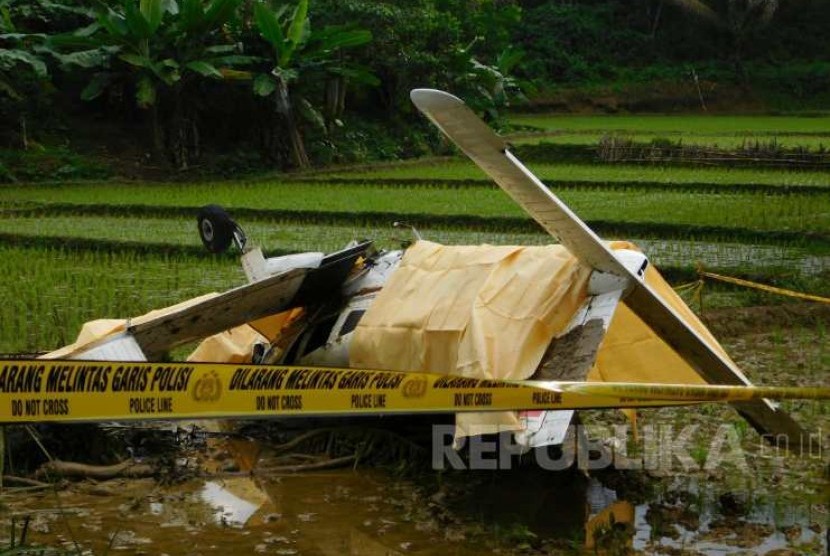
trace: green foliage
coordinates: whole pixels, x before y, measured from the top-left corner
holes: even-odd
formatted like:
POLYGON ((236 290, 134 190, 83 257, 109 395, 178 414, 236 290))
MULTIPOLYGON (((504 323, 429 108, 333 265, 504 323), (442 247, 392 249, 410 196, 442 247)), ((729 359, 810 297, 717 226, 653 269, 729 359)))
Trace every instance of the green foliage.
POLYGON ((6 182, 81 179, 98 179, 106 177, 111 173, 110 169, 100 162, 73 152, 65 147, 56 147, 50 148, 38 147, 25 150, 0 149, 0 183, 6 182))
POLYGON ((409 159, 430 154, 436 151, 439 145, 438 136, 423 123, 419 122, 414 125, 407 122, 389 122, 364 118, 350 118, 345 120, 343 127, 337 135, 337 141, 315 141, 310 144, 309 153, 315 160, 322 164, 344 163, 349 164, 388 160, 409 159))
POLYGON ((221 68, 252 62, 251 58, 236 54, 234 46, 221 35, 222 28, 242 0, 182 0, 181 6, 174 0, 143 0, 137 5, 135 0, 123 0, 114 6, 108 6, 99 13, 98 20, 101 31, 91 37, 99 46, 106 47, 118 62, 112 70, 98 73, 82 93, 83 99, 90 100, 100 95, 108 85, 114 83, 121 70, 134 79, 137 104, 143 108, 156 104, 159 87, 173 88, 192 79, 201 77, 223 79, 221 68))
POLYGON ((752 0, 721 2, 705 2, 701 0, 668 0, 673 4, 685 12, 720 31, 726 32, 729 36, 731 44, 730 55, 731 60, 740 79, 745 80, 747 76, 744 64, 744 46, 751 36, 756 34, 772 22, 778 7, 778 0, 752 0))
POLYGON ((647 36, 626 20, 627 15, 619 12, 628 9, 610 2, 563 3, 555 2, 545 2, 525 12, 520 34, 515 37, 516 42, 527 52, 528 62, 523 66, 521 75, 527 78, 555 84, 565 82, 595 82, 612 76, 616 65, 637 64, 647 36))
POLYGON ((468 42, 472 37, 462 40, 459 17, 455 14, 441 11, 434 1, 418 0, 402 3, 389 0, 320 0, 311 7, 315 18, 325 24, 340 24, 347 21, 361 28, 372 30, 373 40, 371 49, 357 54, 355 60, 370 69, 380 80, 380 86, 373 94, 371 104, 384 109, 387 115, 411 112, 408 95, 412 88, 427 85, 439 87, 448 85, 447 58, 457 48, 468 42))
POLYGON ((826 108, 830 103, 830 62, 816 60, 811 61, 758 65, 748 64, 752 83, 771 104, 790 110, 799 109, 817 109, 826 108))
POLYGON ((222 80, 226 72, 253 62, 255 58, 244 54, 225 32, 225 28, 236 16, 236 11, 242 0, 119 0, 100 7, 96 25, 73 34, 74 41, 62 36, 53 41, 58 45, 81 46, 86 50, 75 50, 63 56, 62 63, 86 68, 101 66, 81 93, 83 100, 94 100, 110 89, 132 90, 137 105, 141 108, 152 108, 152 143, 157 156, 167 156, 178 168, 187 168, 191 158, 198 156, 200 149, 197 125, 198 107, 191 98, 203 81, 222 80))
POLYGON ((34 52, 34 44, 45 41, 45 35, 35 35, 19 32, 12 19, 12 15, 6 2, 0 5, 0 46, 4 47, 0 49, 0 97, 5 96, 17 101, 22 100, 22 96, 13 82, 21 80, 12 78, 12 73, 20 70, 30 73, 40 79, 45 79, 49 76, 46 62, 34 52))
POLYGON ((342 52, 372 42, 371 31, 351 26, 329 25, 319 30, 312 28, 309 13, 309 0, 300 0, 292 11, 285 5, 275 10, 262 1, 254 4, 254 20, 260 36, 269 46, 270 55, 253 78, 253 91, 259 97, 271 97, 277 118, 273 128, 283 128, 287 133, 292 165, 301 168, 309 166, 310 162, 297 117, 316 126, 326 137, 330 125, 343 123, 340 118, 344 106, 347 81, 373 86, 379 83, 377 78, 364 67, 347 59, 342 52), (326 108, 322 113, 309 96, 321 85, 332 90, 327 92, 326 108))
POLYGON ((288 83, 300 80, 312 72, 319 72, 345 76, 368 85, 378 85, 378 80, 361 66, 344 62, 338 55, 341 50, 364 45, 372 41, 372 34, 369 30, 340 26, 328 26, 318 31, 312 29, 308 14, 308 0, 301 0, 290 14, 285 5, 275 12, 262 2, 256 2, 254 6, 255 21, 261 36, 273 50, 273 59, 269 61, 268 71, 258 74, 254 80, 254 92, 260 96, 267 96, 278 90, 277 84, 281 81, 288 83), (274 83, 268 84, 267 79, 274 83))
MULTIPOLYGON (((513 101, 526 101, 520 82, 510 74, 524 56, 524 51, 509 46, 499 54, 493 64, 481 63, 472 53, 475 41, 465 48, 458 50, 451 66, 454 77, 453 90, 462 97, 471 108, 491 121, 498 121, 503 110, 509 107, 513 101)), ((525 84, 525 89, 530 85, 525 84)))
POLYGON ((40 142, 44 129, 71 112, 76 122, 92 114, 124 126, 143 120, 155 158, 185 169, 197 157, 205 167, 202 144, 215 151, 258 150, 270 164, 283 166, 404 156, 436 143, 434 132, 417 126, 411 135, 401 130, 422 123, 409 103, 408 92, 417 86, 451 90, 499 128, 504 110, 523 98, 521 93, 568 108, 624 110, 699 108, 700 102, 689 72, 694 67, 711 110, 721 102, 749 102, 746 107, 824 109, 830 101, 829 43, 823 36, 829 5, 823 0, 778 3, 773 13, 770 2, 728 2, 724 0, 587 0, 583 2, 492 0, 111 0, 0 0, 0 140, 7 145, 26 145, 26 133, 40 142), (87 109, 77 109, 74 98, 93 101, 87 109), (377 128, 347 127, 368 120, 377 128), (737 59, 746 74, 735 73, 737 59), (705 16, 692 17, 682 6, 705 16))

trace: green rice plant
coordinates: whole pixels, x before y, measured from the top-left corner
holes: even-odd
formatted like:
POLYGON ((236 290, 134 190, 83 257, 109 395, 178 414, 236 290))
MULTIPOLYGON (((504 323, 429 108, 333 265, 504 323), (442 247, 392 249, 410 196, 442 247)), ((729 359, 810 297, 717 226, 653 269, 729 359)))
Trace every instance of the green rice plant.
MULTIPOLYGON (((63 188, 33 186, 0 188, 0 199, 6 203, 5 216, 12 214, 11 203, 53 203, 57 193, 62 207, 92 207, 133 205, 152 212, 154 206, 173 207, 183 212, 210 203, 222 204, 230 209, 241 208, 305 213, 308 217, 331 212, 378 217, 387 214, 391 222, 411 215, 462 216, 478 219, 499 218, 526 218, 525 212, 497 188, 403 187, 383 187, 352 184, 331 185, 275 182, 251 183, 227 182, 223 183, 182 185, 152 184, 122 189, 106 184, 86 184, 63 188)), ((560 196, 584 219, 590 221, 648 224, 663 223, 678 226, 714 227, 769 231, 824 233, 830 231, 830 195, 786 195, 771 199, 766 195, 730 193, 699 195, 692 192, 670 191, 564 190, 560 196)))
MULTIPOLYGON (((826 172, 739 168, 692 168, 661 166, 570 164, 537 163, 529 165, 530 169, 543 180, 550 183, 583 181, 592 182, 633 182, 730 184, 747 183, 786 186, 812 185, 830 187, 830 179, 826 172)), ((333 177, 362 178, 372 180, 411 178, 427 180, 438 179, 481 179, 487 176, 471 162, 460 158, 444 160, 440 163, 408 164, 381 166, 371 170, 334 171, 324 174, 333 177)))
POLYGON ((568 163, 573 164, 586 163, 654 165, 661 165, 665 167, 712 168, 783 169, 796 170, 824 170, 830 167, 830 154, 821 143, 815 150, 805 146, 786 147, 774 137, 764 139, 744 137, 728 146, 687 142, 681 137, 668 138, 663 136, 653 137, 649 141, 638 140, 628 135, 612 133, 602 135, 594 144, 563 144, 547 141, 515 146, 513 150, 518 157, 534 165, 541 163, 568 163))
MULTIPOLYGON (((625 136, 635 142, 647 144, 659 139, 667 139, 675 142, 680 141, 685 145, 704 146, 716 149, 735 149, 754 142, 764 143, 773 140, 782 148, 802 148, 808 151, 825 151, 830 145, 830 136, 801 134, 783 135, 769 135, 756 133, 728 135, 701 135, 678 131, 674 132, 625 132, 625 136)), ((518 134, 507 138, 512 145, 536 145, 542 143, 549 143, 555 145, 581 145, 594 148, 608 132, 587 131, 579 133, 567 132, 543 132, 531 134, 518 134)))
POLYGON ((244 283, 244 277, 238 264, 228 258, 171 256, 143 256, 131 253, 115 253, 100 251, 75 251, 51 248, 22 248, 0 245, 0 257, 4 262, 3 286, 0 290, 0 353, 33 352, 53 349, 73 340, 82 323, 96 318, 124 318, 142 314, 152 309, 171 305, 197 295, 224 289, 244 283))
POLYGON ((793 134, 817 134, 830 137, 830 116, 809 116, 731 115, 688 114, 680 115, 647 114, 627 115, 581 115, 559 114, 516 114, 509 117, 510 124, 532 127, 543 130, 560 130, 574 132, 611 131, 654 133, 679 132, 689 135, 700 134, 707 135, 770 134, 774 135, 793 134))
MULTIPOLYGON (((219 257, 201 254, 194 223, 190 218, 140 219, 117 217, 57 217, 45 219, 25 218, 0 218, 0 229, 11 229, 21 234, 30 233, 34 244, 41 240, 45 246, 23 247, 0 244, 0 256, 5 263, 0 298, 0 352, 29 352, 52 349, 72 341, 83 322, 91 319, 135 316, 210 291, 221 291, 245 282, 235 256, 219 257), (71 249, 47 246, 51 234, 68 234, 113 240, 100 248, 90 246, 71 249), (152 246, 178 243, 192 249, 187 252, 153 251, 152 246), (147 247, 122 241, 124 227, 134 230, 147 247)), ((707 269, 739 276, 780 276, 785 280, 798 276, 814 278, 801 280, 810 293, 826 294, 818 286, 830 267, 830 255, 814 256, 803 247, 710 242, 692 239, 680 241, 633 239, 670 279, 693 280, 696 265, 701 262, 707 269)), ((263 246, 269 253, 341 249, 349 240, 371 238, 382 248, 395 249, 414 238, 408 229, 385 226, 323 226, 276 220, 243 222, 253 243, 263 246)), ((540 245, 552 242, 546 233, 496 233, 474 230, 426 228, 419 230, 426 239, 446 244, 495 244, 540 245)), ((752 293, 707 283, 707 307, 741 304, 753 301, 752 293)), ((60 236, 52 236, 62 243, 66 239, 60 236)))
POLYGON ((201 243, 198 236, 195 218, 174 217, 170 218, 139 218, 128 216, 58 216, 18 217, 14 215, 0 216, 0 233, 15 234, 43 238, 58 237, 69 237, 77 239, 104 240, 126 242, 153 243, 200 247, 201 243))
MULTIPOLYGON (((76 238, 80 248, 82 239, 112 242, 112 249, 119 247, 118 242, 126 242, 123 247, 128 248, 135 242, 146 244, 148 254, 174 251, 163 245, 188 247, 187 253, 202 254, 202 249, 193 219, 175 216, 167 219, 99 216, 49 216, 45 217, 0 217, 0 234, 11 233, 32 238, 32 243, 45 242, 49 238, 76 238)), ((653 238, 637 236, 632 237, 618 236, 638 244, 657 266, 692 269, 699 262, 709 269, 732 269, 743 273, 761 271, 815 275, 830 269, 830 247, 823 252, 812 252, 807 247, 783 244, 757 245, 734 242, 714 242, 704 239, 653 238)), ((351 240, 373 239, 380 248, 395 249, 413 237, 407 228, 381 224, 319 225, 283 219, 237 219, 244 227, 250 241, 272 254, 319 250, 330 252, 340 249, 351 240)), ((484 229, 456 229, 437 226, 428 226, 418 230, 424 238, 444 244, 540 245, 555 242, 550 236, 540 230, 534 233, 500 232, 484 229)))

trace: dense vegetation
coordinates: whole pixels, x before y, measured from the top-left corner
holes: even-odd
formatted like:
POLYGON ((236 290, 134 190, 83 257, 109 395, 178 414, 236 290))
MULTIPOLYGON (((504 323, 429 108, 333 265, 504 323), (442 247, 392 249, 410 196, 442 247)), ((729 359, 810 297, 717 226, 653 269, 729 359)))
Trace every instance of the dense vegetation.
POLYGON ((744 109, 821 109, 830 99, 830 50, 823 36, 830 10, 823 0, 733 2, 729 0, 546 0, 418 0, 410 2, 347 0, 1 0, 0 9, 0 129, 0 180, 43 178, 28 167, 43 167, 41 174, 62 177, 99 177, 113 172, 134 175, 137 170, 191 169, 191 173, 222 173, 408 157, 441 149, 439 138, 412 112, 407 95, 412 87, 429 86, 453 90, 487 118, 504 125, 504 108, 529 98, 530 107, 603 110, 744 109))

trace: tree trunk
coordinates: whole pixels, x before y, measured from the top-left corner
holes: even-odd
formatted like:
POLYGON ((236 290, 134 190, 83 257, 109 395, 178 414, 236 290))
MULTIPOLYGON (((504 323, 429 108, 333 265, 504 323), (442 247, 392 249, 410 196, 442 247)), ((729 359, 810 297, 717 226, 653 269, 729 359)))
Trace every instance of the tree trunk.
POLYGON ((27 127, 27 122, 25 114, 21 114, 20 118, 21 138, 22 146, 23 150, 28 150, 29 146, 29 143, 27 127))
POLYGON ((164 136, 160 120, 158 103, 158 99, 151 107, 151 126, 153 155, 156 160, 161 161, 164 157, 164 136))
POLYGON ((344 77, 330 77, 326 84, 326 99, 325 114, 327 130, 331 132, 333 125, 335 121, 342 118, 345 108, 346 81, 344 77))
POLYGON ((655 11, 655 13, 652 19, 650 35, 651 40, 654 42, 661 18, 663 6, 663 0, 660 0, 655 11))
POLYGON ((177 169, 182 170, 188 169, 188 157, 186 141, 186 127, 181 96, 178 91, 174 93, 175 95, 175 107, 171 125, 171 135, 170 149, 174 165, 177 169))
POLYGON ((303 139, 296 120, 287 84, 284 80, 279 78, 275 95, 275 107, 276 111, 283 123, 288 136, 293 166, 302 169, 310 167, 310 162, 304 144, 303 139))
POLYGON ((748 87, 749 81, 745 66, 743 62, 743 44, 744 38, 743 34, 735 34, 733 41, 733 66, 737 77, 741 86, 748 87))
POLYGON ((180 170, 188 170, 192 161, 200 157, 200 137, 195 109, 191 103, 186 102, 184 98, 190 98, 186 93, 186 88, 177 88, 173 90, 175 107, 170 126, 168 147, 175 167, 180 170))

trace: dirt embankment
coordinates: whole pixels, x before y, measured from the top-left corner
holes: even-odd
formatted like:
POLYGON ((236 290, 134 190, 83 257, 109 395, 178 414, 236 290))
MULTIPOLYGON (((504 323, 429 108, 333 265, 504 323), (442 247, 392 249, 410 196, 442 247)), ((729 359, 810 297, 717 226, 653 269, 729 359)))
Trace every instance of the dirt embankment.
POLYGON ((756 113, 770 110, 760 95, 740 85, 701 80, 696 84, 691 75, 685 80, 668 80, 626 84, 621 87, 583 87, 561 88, 538 92, 531 98, 529 104, 521 106, 523 110, 545 112, 553 111, 566 113, 611 114, 622 112, 677 113, 681 112, 756 113))
POLYGON ((783 305, 718 309, 705 312, 702 319, 715 336, 719 338, 734 337, 749 334, 782 330, 798 327, 810 327, 830 324, 830 304, 814 303, 796 303, 783 305))

